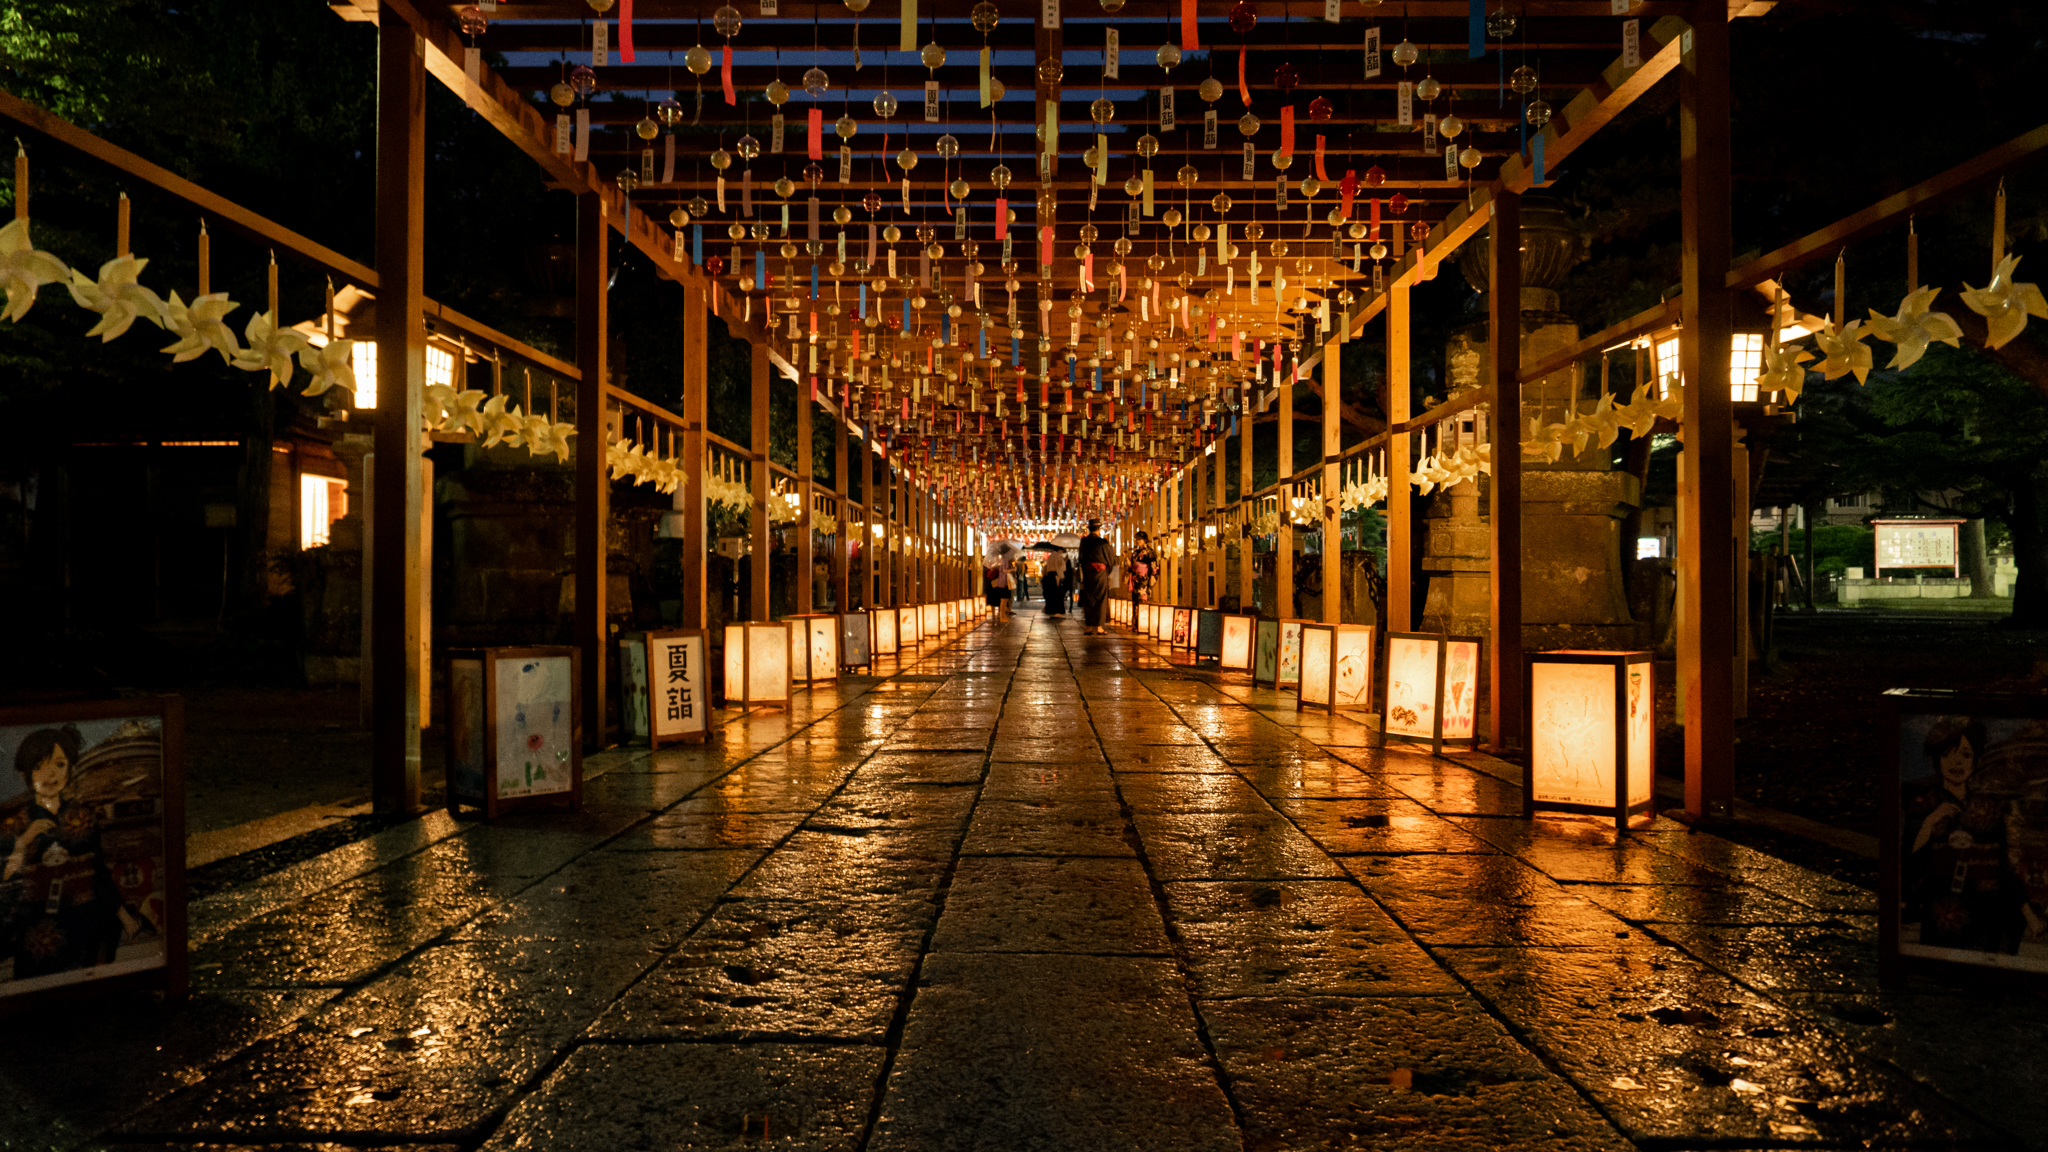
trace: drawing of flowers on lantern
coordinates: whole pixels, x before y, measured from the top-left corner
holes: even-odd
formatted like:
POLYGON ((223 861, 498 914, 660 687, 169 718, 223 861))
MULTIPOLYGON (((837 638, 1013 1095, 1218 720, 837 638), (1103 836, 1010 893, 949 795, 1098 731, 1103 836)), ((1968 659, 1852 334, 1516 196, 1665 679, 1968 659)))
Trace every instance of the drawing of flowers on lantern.
MULTIPOLYGON (((525 745, 528 755, 524 764, 525 784, 530 788, 536 780, 545 780, 547 776, 543 751, 546 741, 543 733, 536 731, 528 731, 525 738, 525 745)), ((515 710, 515 722, 522 730, 527 727, 526 703, 521 702, 515 710)))

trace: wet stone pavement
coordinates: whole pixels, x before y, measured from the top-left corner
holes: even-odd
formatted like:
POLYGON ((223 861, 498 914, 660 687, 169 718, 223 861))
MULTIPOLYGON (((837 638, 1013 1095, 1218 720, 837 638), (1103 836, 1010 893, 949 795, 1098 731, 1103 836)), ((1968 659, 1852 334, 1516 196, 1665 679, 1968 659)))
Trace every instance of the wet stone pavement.
POLYGON ((2048 1148, 2048 1013, 2036 999, 1932 984, 1876 993, 1874 896, 1668 821, 1622 840, 1596 821, 1522 818, 1513 771, 1495 760, 1379 750, 1362 718, 1297 712, 1289 699, 1126 636, 1095 637, 1031 613, 962 631, 867 676, 799 693, 792 708, 732 716, 712 746, 594 755, 585 813, 476 822, 435 813, 194 905, 194 995, 182 1006, 75 1007, 13 1018, 0 1045, 0 1148, 730 1150, 1221 1152, 1342 1148, 1582 1152, 1639 1148, 2048 1148))

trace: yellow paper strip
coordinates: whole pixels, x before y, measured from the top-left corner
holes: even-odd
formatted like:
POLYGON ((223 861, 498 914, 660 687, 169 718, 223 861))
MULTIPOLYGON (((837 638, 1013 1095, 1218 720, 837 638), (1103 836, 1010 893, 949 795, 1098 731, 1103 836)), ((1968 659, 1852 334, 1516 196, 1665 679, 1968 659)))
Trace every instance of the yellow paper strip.
POLYGON ((1148 168, 1143 172, 1143 186, 1141 211, 1143 216, 1151 218, 1154 214, 1154 172, 1148 168))
POLYGON ((991 105, 991 50, 986 44, 980 49, 979 66, 979 94, 980 106, 987 107, 991 105))
POLYGON ((902 0, 899 49, 905 51, 918 51, 917 32, 918 11, 917 0, 902 0))
POLYGON ((1097 162, 1094 174, 1094 183, 1098 185, 1105 184, 1108 164, 1107 136, 1103 133, 1096 133, 1096 152, 1097 162))

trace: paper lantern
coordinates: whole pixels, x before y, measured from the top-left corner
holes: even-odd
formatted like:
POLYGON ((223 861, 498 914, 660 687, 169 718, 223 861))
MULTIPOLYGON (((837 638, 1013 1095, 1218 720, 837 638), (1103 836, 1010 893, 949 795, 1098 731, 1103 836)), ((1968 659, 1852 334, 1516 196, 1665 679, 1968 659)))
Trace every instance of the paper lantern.
POLYGON ((941 606, 942 615, 941 620, 942 627, 948 630, 955 628, 960 622, 960 606, 958 601, 946 601, 941 606))
POLYGON ((448 802, 451 812, 464 800, 482 808, 488 820, 507 810, 536 804, 581 809, 583 780, 580 675, 581 651, 573 646, 476 649, 452 654, 448 672, 448 802))
POLYGON ((1219 663, 1223 669, 1250 670, 1252 659, 1253 639, 1256 626, 1260 622, 1253 614, 1224 614, 1222 621, 1222 637, 1219 663))
POLYGON ((1223 613, 1210 609, 1197 609, 1194 648, 1196 659, 1221 659, 1223 645, 1223 613))
POLYGON ((1318 624, 1305 624, 1301 632, 1297 687, 1297 704, 1299 708, 1318 707, 1332 711, 1334 633, 1334 626, 1318 624))
POLYGON ((922 642, 921 612, 915 605, 897 608, 897 636, 899 648, 910 648, 922 642))
POLYGON ((1154 639, 1163 642, 1170 641, 1172 637, 1173 621, 1175 610, 1173 606, 1161 604, 1157 607, 1154 614, 1154 626, 1151 633, 1154 639))
POLYGON ((1197 610, 1192 607, 1183 607, 1177 606, 1172 609, 1171 622, 1170 646, 1174 649, 1190 650, 1194 648, 1196 639, 1197 610))
POLYGON ((645 741, 652 747, 675 741, 702 741, 708 739, 710 698, 706 682, 707 660, 704 632, 691 628, 622 633, 619 638, 621 710, 628 741, 645 741))
POLYGON ((1137 605, 1136 630, 1147 636, 1153 636, 1156 632, 1156 606, 1150 603, 1141 603, 1137 605))
POLYGON ((1252 676, 1254 684, 1277 685, 1278 680, 1280 621, 1271 619, 1257 619, 1254 628, 1252 663, 1252 676))
POLYGON ((1332 713, 1343 707, 1366 707, 1370 705, 1377 630, 1373 625, 1308 623, 1303 625, 1298 703, 1303 707, 1320 706, 1332 713))
POLYGON ((839 617, 829 613, 805 613, 787 618, 796 644, 792 651, 792 678, 812 683, 837 679, 841 668, 839 617))
POLYGON ((1528 658, 1526 741, 1529 754, 1524 771, 1525 815, 1544 808, 1613 814, 1618 829, 1625 829, 1632 812, 1654 813, 1654 692, 1651 653, 1563 650, 1531 654, 1528 658))
POLYGON ((942 631, 941 612, 938 603, 919 605, 919 633, 921 637, 935 637, 942 631))
POLYGON ((787 706, 790 696, 790 630, 783 622, 747 622, 727 624, 725 634, 725 672, 724 699, 729 704, 775 704, 787 706))
POLYGON ((840 657, 842 670, 860 667, 869 667, 872 662, 870 616, 866 611, 839 614, 840 657))
POLYGON ((870 609, 872 645, 872 654, 878 656, 894 656, 899 652, 898 629, 898 618, 896 609, 870 609))
POLYGON ((1279 622, 1279 643, 1276 687, 1296 686, 1300 683, 1301 675, 1304 629, 1309 622, 1297 619, 1291 620, 1284 619, 1279 622))
POLYGON ((1472 637, 1447 636, 1431 633, 1389 633, 1388 638, 1387 694, 1384 701, 1382 730, 1387 738, 1429 742, 1436 752, 1447 742, 1476 742, 1476 697, 1480 667, 1480 639, 1472 637))

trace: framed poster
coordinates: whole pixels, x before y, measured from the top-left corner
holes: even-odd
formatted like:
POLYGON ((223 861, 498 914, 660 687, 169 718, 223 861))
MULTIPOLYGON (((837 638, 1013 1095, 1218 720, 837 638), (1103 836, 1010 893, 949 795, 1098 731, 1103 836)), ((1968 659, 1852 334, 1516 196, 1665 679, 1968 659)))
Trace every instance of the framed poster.
POLYGON ((1912 969, 2041 984, 2048 975, 2048 700, 2038 695, 1957 693, 1934 690, 1896 689, 1885 693, 1892 718, 1885 753, 1881 847, 1880 978, 1895 985, 1912 969))
POLYGON ((645 742, 649 739, 648 658, 645 632, 623 632, 617 636, 618 678, 622 740, 627 743, 645 742))
POLYGON ((1199 609, 1196 615, 1196 629, 1194 650, 1197 660, 1214 659, 1220 662, 1223 648, 1224 615, 1219 611, 1208 609, 1199 609))
POLYGON ((1887 569, 1950 568, 1950 578, 1960 577, 1959 531, 1966 521, 1958 519, 1888 520, 1876 519, 1871 521, 1874 533, 1874 575, 1882 576, 1887 569))
POLYGON ((675 629, 644 632, 644 664, 651 672, 647 691, 650 726, 648 740, 651 748, 678 741, 701 742, 709 739, 708 655, 704 632, 693 629, 675 629))
POLYGON ((1192 648, 1195 640, 1195 622, 1196 612, 1195 608, 1175 606, 1172 611, 1170 647, 1176 649, 1192 648))
POLYGON ((0 958, 0 1008, 116 987, 162 987, 171 995, 183 995, 187 978, 184 872, 184 813, 181 759, 182 700, 173 697, 26 706, 0 709, 0 756, 14 770, 0 778, 0 921, 5 952, 0 958))
POLYGON ((1279 651, 1277 687, 1299 686, 1301 679, 1303 629, 1307 621, 1297 619, 1279 621, 1279 651))
POLYGON ((1471 637, 1452 637, 1430 633, 1390 633, 1388 637, 1387 686, 1382 728, 1385 738, 1429 743, 1437 751, 1448 741, 1472 742, 1475 738, 1479 640, 1471 637))
POLYGON ((1253 649, 1252 676, 1255 684, 1278 684, 1279 621, 1261 618, 1256 623, 1253 649))
POLYGON ((580 651, 568 646, 495 648, 452 654, 448 678, 448 805, 452 813, 465 801, 483 809, 487 820, 509 809, 532 806, 581 808, 582 774, 582 722, 580 694, 580 651))

